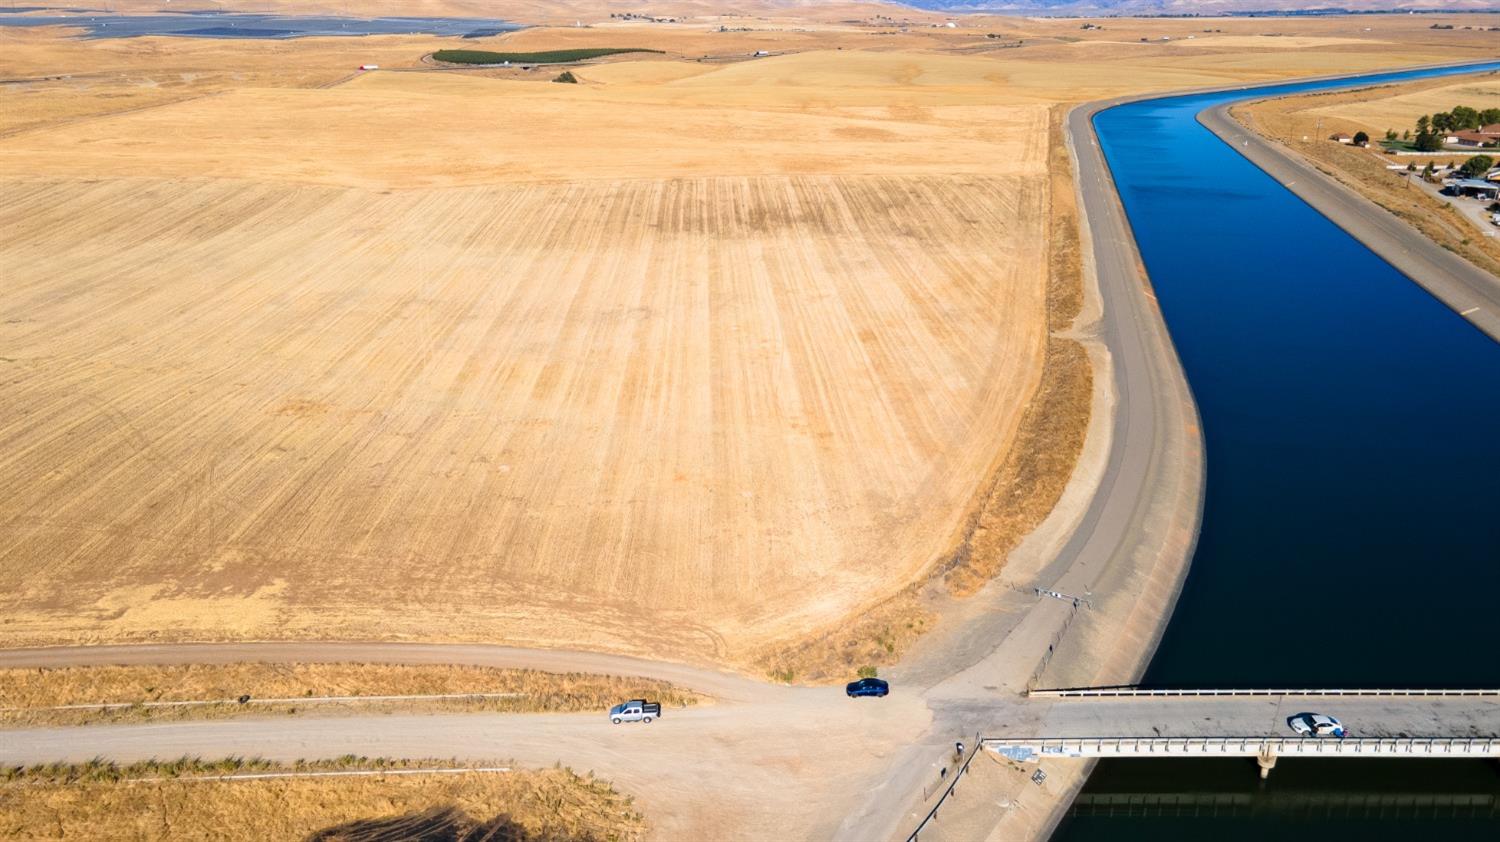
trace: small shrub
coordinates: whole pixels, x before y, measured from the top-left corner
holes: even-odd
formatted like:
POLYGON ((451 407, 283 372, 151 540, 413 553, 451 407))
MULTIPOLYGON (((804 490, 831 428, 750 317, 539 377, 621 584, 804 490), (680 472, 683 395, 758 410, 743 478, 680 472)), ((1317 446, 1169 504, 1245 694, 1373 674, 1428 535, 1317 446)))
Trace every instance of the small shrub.
POLYGON ((553 82, 558 83, 577 84, 578 82, 577 78, 569 71, 564 71, 563 73, 553 79, 553 82))
POLYGON ((860 678, 874 678, 878 676, 878 670, 876 666, 867 665, 859 668, 856 675, 860 678))

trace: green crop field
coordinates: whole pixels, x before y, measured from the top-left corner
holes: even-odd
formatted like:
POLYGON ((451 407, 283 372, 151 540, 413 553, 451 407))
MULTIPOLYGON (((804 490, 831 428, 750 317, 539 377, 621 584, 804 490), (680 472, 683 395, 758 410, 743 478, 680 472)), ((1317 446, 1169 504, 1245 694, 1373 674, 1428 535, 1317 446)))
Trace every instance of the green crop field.
POLYGON ((576 62, 611 55, 627 53, 660 53, 664 51, 638 48, 586 48, 531 52, 497 52, 473 50, 439 50, 432 55, 434 59, 444 62, 466 64, 501 64, 507 62, 515 64, 550 64, 576 62))

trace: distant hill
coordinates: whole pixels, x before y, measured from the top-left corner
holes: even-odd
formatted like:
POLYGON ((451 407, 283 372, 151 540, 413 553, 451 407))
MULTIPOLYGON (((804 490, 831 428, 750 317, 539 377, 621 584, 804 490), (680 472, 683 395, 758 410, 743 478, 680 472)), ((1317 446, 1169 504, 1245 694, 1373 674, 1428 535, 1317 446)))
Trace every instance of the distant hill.
POLYGON ((1209 15, 1238 14, 1259 11, 1290 13, 1313 13, 1395 11, 1489 11, 1500 10, 1500 4, 1493 0, 1335 0, 1321 3, 1314 0, 905 0, 904 5, 928 10, 959 12, 1010 12, 1022 14, 1209 15))

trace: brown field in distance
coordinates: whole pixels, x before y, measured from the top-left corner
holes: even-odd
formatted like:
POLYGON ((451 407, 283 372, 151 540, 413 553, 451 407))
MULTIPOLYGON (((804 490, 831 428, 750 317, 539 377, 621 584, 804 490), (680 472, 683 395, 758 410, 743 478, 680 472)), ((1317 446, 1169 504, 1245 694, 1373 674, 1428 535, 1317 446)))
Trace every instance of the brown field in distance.
POLYGON ((1382 138, 1388 128, 1399 133, 1413 129, 1419 116, 1450 110, 1461 105, 1477 108, 1495 107, 1500 101, 1500 75, 1488 74, 1456 81, 1427 82, 1416 85, 1394 85, 1364 92, 1362 96, 1341 97, 1334 104, 1306 108, 1305 113, 1326 117, 1328 125, 1341 127, 1352 124, 1358 130, 1365 130, 1374 139, 1382 138))
POLYGON ((727 34, 702 26, 530 30, 464 47, 648 46, 669 54, 582 67, 579 86, 546 84, 551 72, 430 71, 420 58, 451 40, 408 37, 253 43, 151 38, 90 42, 0 30, 0 76, 72 78, 8 86, 0 116, 0 476, 0 645, 157 639, 412 638, 577 647, 744 665, 766 648, 820 635, 852 611, 902 592, 950 554, 975 508, 1018 439, 1048 356, 1051 192, 1049 114, 1053 105, 1113 94, 1456 59, 1483 53, 1485 42, 1404 21, 1108 21, 1102 33, 1059 22, 986 18, 955 32, 761 23, 762 32, 727 34), (1193 33, 1223 27, 1225 43, 1139 44, 1149 33, 1193 33), (692 62, 707 52, 743 55, 764 44, 792 53, 757 61, 692 62), (1275 49, 1268 27, 1334 44, 1275 49), (987 30, 1027 39, 1026 48, 997 49, 987 30), (402 71, 350 76, 366 60, 402 71))

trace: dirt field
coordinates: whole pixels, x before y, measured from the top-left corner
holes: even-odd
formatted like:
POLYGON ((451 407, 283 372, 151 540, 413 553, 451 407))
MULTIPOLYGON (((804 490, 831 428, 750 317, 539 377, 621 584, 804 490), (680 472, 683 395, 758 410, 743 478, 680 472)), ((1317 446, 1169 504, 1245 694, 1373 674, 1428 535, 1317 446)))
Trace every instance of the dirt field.
POLYGON ((216 181, 32 181, 13 187, 1 218, 14 283, 4 291, 10 368, 4 471, 33 479, 8 512, 4 559, 49 559, 40 569, 6 563, 7 636, 104 627, 125 637, 204 633, 430 637, 435 606, 462 607, 442 622, 442 636, 544 643, 562 640, 658 654, 751 634, 772 634, 849 611, 892 576, 908 579, 940 552, 1000 441, 1008 440, 1040 372, 1043 254, 1018 221, 1038 216, 1042 191, 1023 179, 803 178, 585 182, 392 194, 216 181), (175 327, 142 343, 138 328, 166 315, 175 327), (647 610, 666 622, 637 630, 624 606, 647 610), (175 232, 164 254, 158 232, 175 232))
POLYGON ((1059 427, 1042 376, 1066 352, 1075 360, 1057 395, 1080 393, 1075 351, 1056 343, 1059 266, 1076 265, 1076 240, 1054 225, 1055 105, 1110 94, 1463 58, 1486 49, 1470 32, 1431 33, 1408 21, 1112 21, 1085 33, 1076 23, 973 18, 955 31, 757 21, 743 34, 708 25, 535 29, 464 46, 516 49, 627 45, 667 50, 666 56, 583 66, 576 87, 522 71, 431 72, 421 58, 450 40, 406 37, 255 43, 153 38, 80 42, 56 32, 0 32, 0 75, 8 79, 68 78, 6 86, 0 117, 0 373, 0 466, 15 492, 0 499, 0 645, 157 639, 412 638, 578 647, 739 665, 802 639, 835 640, 841 617, 899 594, 952 562, 983 508, 996 556, 1036 519, 1022 484, 1053 494, 1072 466, 1073 437, 1036 434, 1059 427), (1192 48, 1138 39, 1197 33, 1192 48), (1337 42, 1283 49, 1289 35, 1337 42), (1050 451, 1028 462, 1015 442, 1050 451), (351 73, 368 60, 397 72, 351 73), (759 47, 788 54, 742 61, 759 47))
MULTIPOLYGON (((564 770, 487 772, 446 775, 379 775, 371 777, 279 778, 229 781, 191 780, 195 776, 225 774, 272 774, 292 770, 266 763, 202 763, 180 762, 123 767, 67 766, 27 770, 6 769, 0 781, 0 836, 10 839, 234 840, 247 837, 270 840, 451 839, 564 840, 630 842, 644 838, 646 820, 610 784, 564 770)), ((378 766, 353 760, 307 767, 322 771, 353 771, 378 766)), ((436 762, 396 764, 408 768, 442 768, 452 763, 436 762)))
POLYGON ((330 715, 377 710, 424 711, 453 710, 515 713, 601 711, 624 699, 649 698, 675 709, 706 703, 707 698, 664 682, 636 678, 443 665, 242 663, 176 666, 112 666, 0 670, 0 725, 81 724, 109 721, 177 720, 245 715, 330 715), (451 696, 482 693, 485 697, 409 700, 377 698, 330 702, 329 697, 451 696), (213 705, 169 706, 160 703, 181 702, 221 702, 213 705), (242 696, 254 701, 240 704, 242 696))

